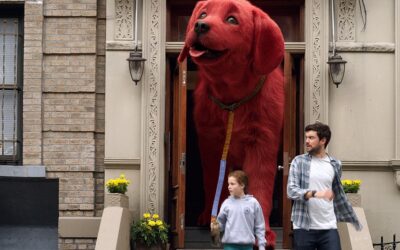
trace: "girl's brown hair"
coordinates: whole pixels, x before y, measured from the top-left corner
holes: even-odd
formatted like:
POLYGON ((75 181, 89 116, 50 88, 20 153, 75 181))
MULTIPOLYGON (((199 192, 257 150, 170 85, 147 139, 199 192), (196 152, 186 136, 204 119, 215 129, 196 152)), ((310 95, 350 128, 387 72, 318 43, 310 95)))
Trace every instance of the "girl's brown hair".
POLYGON ((248 180, 248 177, 246 173, 244 171, 240 170, 236 170, 229 173, 228 177, 234 177, 240 185, 244 185, 244 191, 247 195, 248 180))

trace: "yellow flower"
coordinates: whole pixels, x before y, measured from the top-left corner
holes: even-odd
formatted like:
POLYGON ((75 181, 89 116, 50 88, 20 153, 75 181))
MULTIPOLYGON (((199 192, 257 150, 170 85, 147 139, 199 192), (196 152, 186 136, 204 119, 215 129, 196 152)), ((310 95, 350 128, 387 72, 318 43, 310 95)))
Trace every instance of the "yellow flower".
POLYGON ((151 217, 154 219, 158 219, 159 217, 159 215, 158 214, 155 214, 151 217))
POLYGON ((133 224, 131 228, 131 235, 133 240, 137 241, 141 241, 147 245, 162 244, 166 244, 168 241, 168 230, 169 226, 160 218, 158 214, 145 213, 141 219, 133 224), (157 219, 153 218, 157 216, 157 219))

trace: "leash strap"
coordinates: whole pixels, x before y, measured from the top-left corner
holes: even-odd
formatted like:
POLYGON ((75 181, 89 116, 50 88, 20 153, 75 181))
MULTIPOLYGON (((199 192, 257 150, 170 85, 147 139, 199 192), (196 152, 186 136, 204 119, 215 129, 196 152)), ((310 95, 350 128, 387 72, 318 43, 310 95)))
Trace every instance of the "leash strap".
POLYGON ((213 96, 209 94, 209 98, 222 109, 229 111, 228 121, 226 134, 224 146, 222 155, 220 163, 220 167, 218 181, 213 203, 211 215, 211 223, 216 223, 219 202, 224 180, 226 169, 226 161, 229 150, 233 126, 234 114, 234 110, 238 108, 238 107, 252 99, 260 91, 263 86, 265 82, 266 76, 264 75, 260 77, 260 78, 254 90, 250 94, 239 101, 231 104, 225 104, 213 96))
POLYGON ((224 146, 222 155, 220 163, 220 168, 217 186, 214 198, 211 216, 212 217, 211 222, 215 222, 217 217, 218 209, 219 202, 222 189, 226 170, 226 162, 227 156, 229 149, 231 138, 233 126, 234 117, 234 113, 233 111, 229 111, 228 121, 226 134, 224 146))

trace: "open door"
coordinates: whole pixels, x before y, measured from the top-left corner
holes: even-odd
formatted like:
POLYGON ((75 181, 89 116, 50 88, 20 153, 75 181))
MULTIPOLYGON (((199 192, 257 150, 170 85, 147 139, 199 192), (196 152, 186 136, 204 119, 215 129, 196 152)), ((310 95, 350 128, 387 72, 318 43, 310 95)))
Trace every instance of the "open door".
POLYGON ((172 120, 172 159, 171 179, 172 189, 172 210, 173 212, 171 220, 173 236, 172 243, 174 248, 184 248, 185 230, 185 212, 186 168, 186 110, 187 94, 186 90, 187 62, 186 60, 179 65, 178 70, 174 73, 172 91, 173 91, 172 120))
POLYGON ((284 61, 285 110, 284 117, 283 140, 283 179, 282 183, 283 197, 282 204, 283 214, 282 219, 283 235, 282 244, 284 249, 291 249, 292 244, 291 214, 292 202, 287 197, 286 187, 289 173, 290 163, 295 156, 300 153, 303 145, 303 125, 304 121, 303 116, 303 72, 304 58, 303 54, 297 54, 286 51, 284 61))

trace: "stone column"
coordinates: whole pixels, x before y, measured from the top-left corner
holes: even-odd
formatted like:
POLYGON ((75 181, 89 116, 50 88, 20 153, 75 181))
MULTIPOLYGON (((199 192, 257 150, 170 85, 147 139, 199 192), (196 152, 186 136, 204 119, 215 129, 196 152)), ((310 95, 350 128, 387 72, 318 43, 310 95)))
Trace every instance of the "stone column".
POLYGON ((305 90, 304 94, 305 102, 305 123, 307 124, 315 122, 317 120, 326 123, 328 122, 328 95, 329 83, 328 66, 327 64, 329 48, 329 1, 323 0, 311 0, 309 1, 305 1, 305 35, 306 48, 305 57, 305 90))
POLYGON ((164 168, 164 146, 163 142, 164 130, 164 113, 165 75, 165 32, 166 0, 144 0, 143 5, 143 56, 147 59, 142 80, 142 146, 141 169, 141 213, 148 211, 163 214, 163 210, 164 168))

